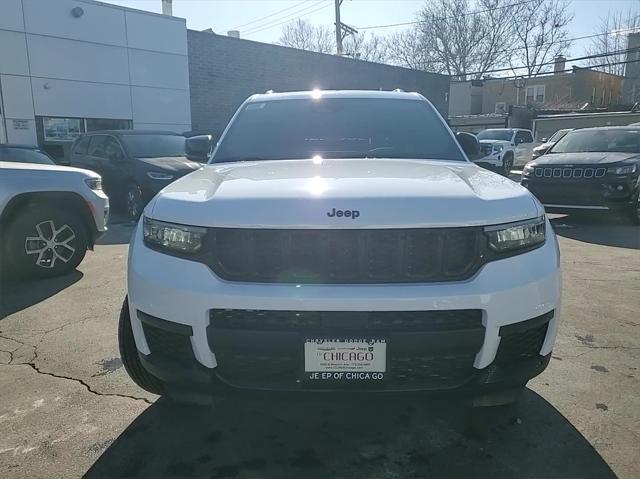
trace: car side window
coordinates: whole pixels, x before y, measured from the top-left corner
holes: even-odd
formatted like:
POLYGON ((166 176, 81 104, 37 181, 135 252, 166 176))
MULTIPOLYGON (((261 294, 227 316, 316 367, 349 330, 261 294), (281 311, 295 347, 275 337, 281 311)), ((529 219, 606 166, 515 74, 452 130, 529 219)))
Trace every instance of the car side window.
POLYGON ((105 151, 107 136, 103 135, 93 135, 91 139, 88 150, 89 155, 97 157, 104 158, 105 156, 105 151))
POLYGON ((118 141, 113 137, 109 136, 106 141, 105 152, 105 157, 112 161, 119 161, 124 159, 124 153, 118 141))
POLYGON ((532 143, 533 139, 531 133, 526 131, 519 131, 516 133, 515 140, 515 144, 518 145, 524 143, 532 143))
POLYGON ((82 154, 82 155, 86 154, 89 146, 89 144, 91 137, 89 136, 85 136, 81 138, 80 138, 76 144, 73 151, 74 154, 82 154))

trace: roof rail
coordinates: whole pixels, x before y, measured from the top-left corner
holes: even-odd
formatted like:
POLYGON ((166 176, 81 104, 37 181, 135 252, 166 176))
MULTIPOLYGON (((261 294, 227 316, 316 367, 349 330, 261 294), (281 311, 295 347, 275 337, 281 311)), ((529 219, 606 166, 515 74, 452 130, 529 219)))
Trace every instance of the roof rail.
POLYGON ((400 88, 397 88, 392 91, 394 92, 405 92, 404 90, 400 88))
POLYGON ((272 89, 268 89, 270 90, 265 91, 265 94, 272 94, 276 92, 272 89))

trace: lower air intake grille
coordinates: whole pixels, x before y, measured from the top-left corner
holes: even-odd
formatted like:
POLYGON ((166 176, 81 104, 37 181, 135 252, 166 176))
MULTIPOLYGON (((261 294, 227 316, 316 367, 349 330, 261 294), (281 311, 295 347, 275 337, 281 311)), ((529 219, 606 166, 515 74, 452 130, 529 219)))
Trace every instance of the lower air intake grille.
POLYGON ((552 311, 541 316, 522 322, 500 328, 500 333, 501 339, 495 363, 501 366, 509 366, 515 362, 538 357, 543 344, 546 337, 549 321, 553 318, 554 312, 552 311))
POLYGON ((154 317, 138 311, 137 314, 142 323, 144 335, 151 353, 155 357, 160 357, 177 361, 183 361, 195 359, 190 339, 190 327, 171 322, 154 317))

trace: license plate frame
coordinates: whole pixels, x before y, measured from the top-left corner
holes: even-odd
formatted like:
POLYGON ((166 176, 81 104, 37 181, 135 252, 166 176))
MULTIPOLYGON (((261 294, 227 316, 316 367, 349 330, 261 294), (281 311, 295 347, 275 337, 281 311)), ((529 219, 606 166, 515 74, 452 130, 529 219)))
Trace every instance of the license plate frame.
POLYGON ((313 385, 378 384, 387 381, 389 374, 389 342, 387 338, 381 337, 339 337, 314 336, 302 338, 301 365, 301 378, 304 383, 313 385), (314 352, 318 352, 320 347, 324 348, 323 352, 373 353, 373 359, 361 356, 355 359, 333 360, 323 361, 328 364, 320 364, 320 359, 310 357, 314 352))

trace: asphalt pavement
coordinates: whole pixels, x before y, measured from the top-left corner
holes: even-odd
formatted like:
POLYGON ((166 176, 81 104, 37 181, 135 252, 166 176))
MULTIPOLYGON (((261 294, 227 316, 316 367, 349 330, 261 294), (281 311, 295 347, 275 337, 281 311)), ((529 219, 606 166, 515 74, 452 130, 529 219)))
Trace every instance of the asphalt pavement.
POLYGON ((560 239, 564 277, 564 296, 560 332, 549 368, 531 383, 518 404, 507 411, 486 410, 487 433, 479 436, 468 429, 468 411, 461 404, 404 397, 360 400, 346 400, 248 397, 221 402, 216 408, 178 406, 140 390, 128 379, 119 357, 116 336, 118 313, 125 294, 127 244, 133 225, 116 221, 93 253, 89 253, 77 272, 59 279, 0 284, 0 476, 9 478, 106 477, 316 478, 495 477, 640 477, 640 240, 640 229, 605 217, 557 217, 552 221, 560 239))

